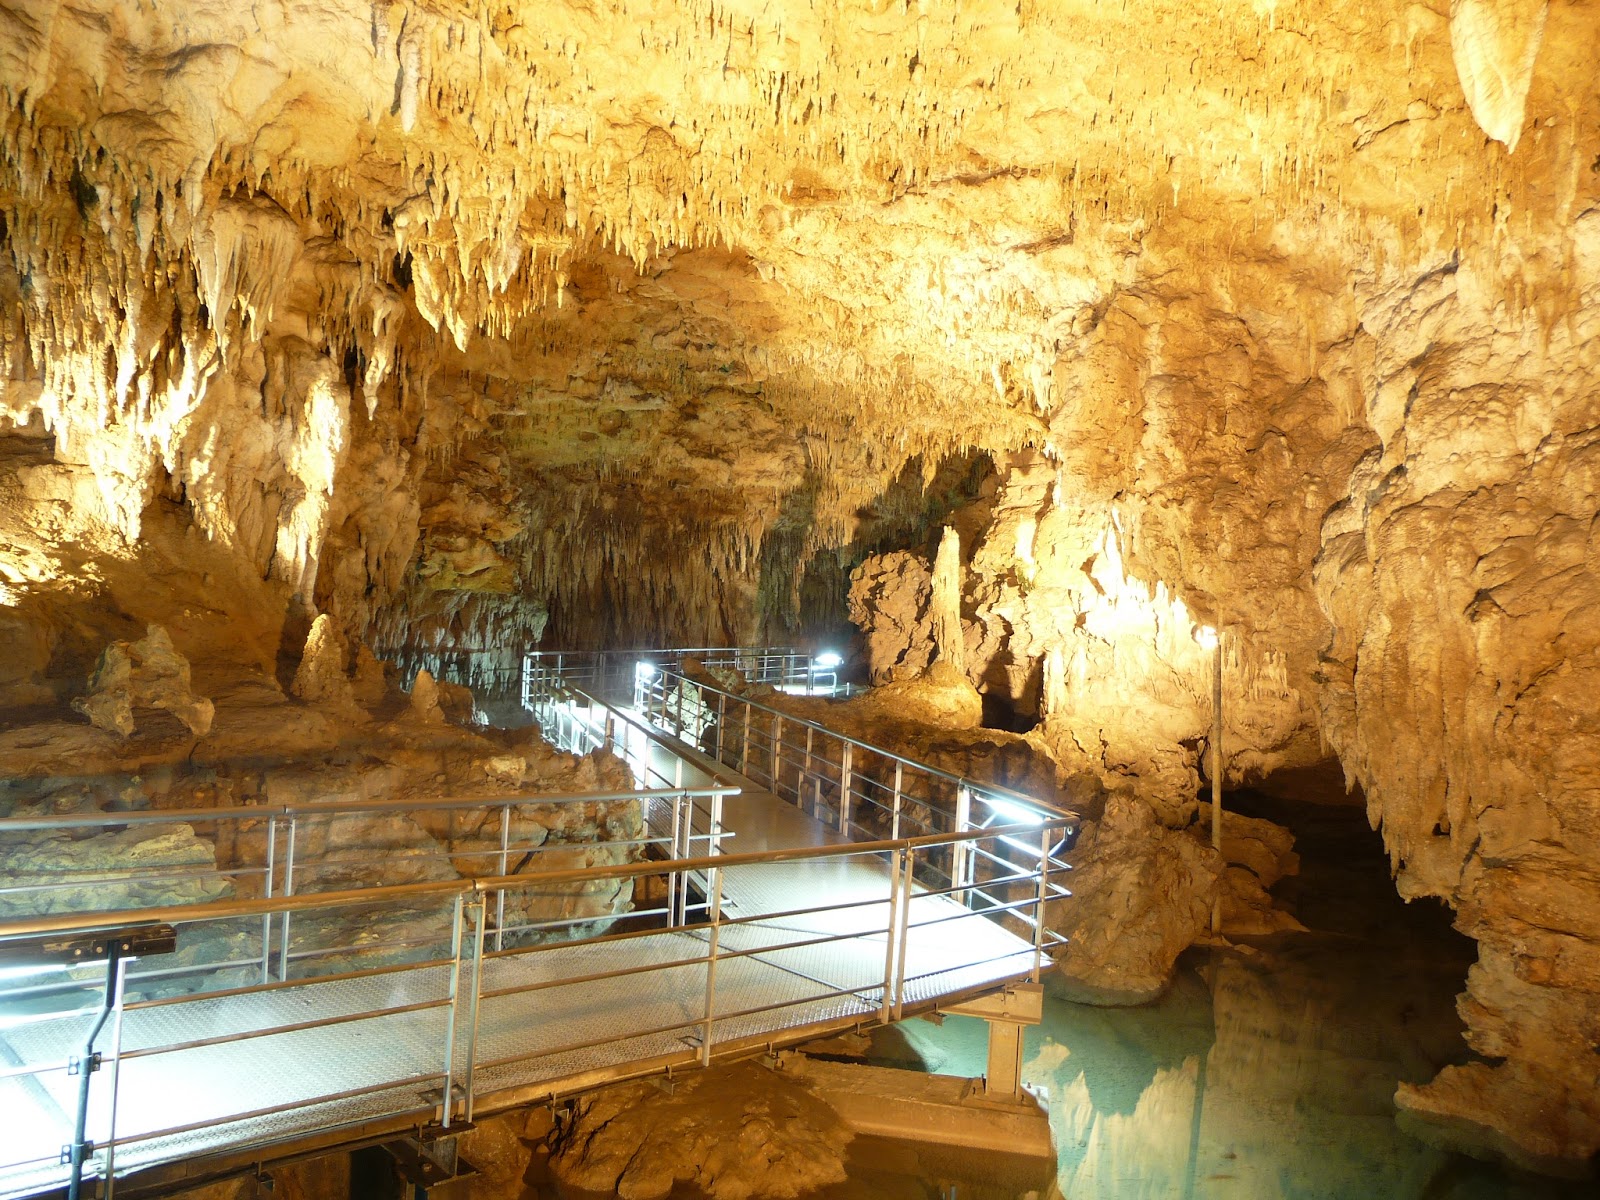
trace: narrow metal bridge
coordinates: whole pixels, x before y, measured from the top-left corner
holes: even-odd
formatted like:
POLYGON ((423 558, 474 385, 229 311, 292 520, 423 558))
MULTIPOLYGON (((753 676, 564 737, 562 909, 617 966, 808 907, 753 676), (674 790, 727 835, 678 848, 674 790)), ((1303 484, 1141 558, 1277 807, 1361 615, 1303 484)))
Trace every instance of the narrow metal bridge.
POLYGON ((444 1133, 481 1113, 908 1015, 1039 975, 1052 943, 1047 906, 1065 894, 1057 851, 1076 819, 1016 793, 958 778, 686 678, 664 657, 626 665, 606 701, 576 685, 582 655, 555 669, 528 657, 522 699, 554 741, 580 753, 605 744, 629 761, 641 790, 613 795, 464 797, 422 804, 365 802, 0 820, 0 840, 184 825, 235 848, 223 867, 182 861, 0 880, 0 911, 43 913, 0 921, 0 1197, 23 1197, 63 1186, 73 1173, 74 1145, 89 1177, 156 1187, 305 1149, 427 1128, 444 1133), (345 849, 351 821, 414 824, 440 834, 437 851, 381 846, 376 853, 407 882, 355 887, 374 855, 345 849), (106 931, 165 923, 176 933, 172 953, 145 958, 106 956, 106 931), (555 842, 541 833, 567 805, 612 831, 596 842, 555 842), (181 884, 231 893, 210 902, 138 909, 140 889, 181 884), (590 866, 585 845, 638 861, 590 866), (89 887, 108 911, 66 912, 89 887))

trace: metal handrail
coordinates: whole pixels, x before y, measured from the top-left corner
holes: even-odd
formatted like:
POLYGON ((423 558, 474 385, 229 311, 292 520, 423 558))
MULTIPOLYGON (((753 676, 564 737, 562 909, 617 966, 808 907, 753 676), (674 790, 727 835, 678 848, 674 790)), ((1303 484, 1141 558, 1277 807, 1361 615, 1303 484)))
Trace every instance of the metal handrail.
POLYGON ((313 815, 394 812, 412 813, 463 808, 624 802, 630 800, 669 799, 681 796, 700 798, 738 793, 739 788, 728 782, 700 788, 641 789, 619 792, 524 794, 485 793, 473 796, 417 800, 362 801, 346 802, 330 801, 182 809, 123 811, 32 817, 0 817, 0 835, 9 830, 110 827, 137 824, 189 823, 198 821, 251 820, 313 815))
POLYGON ((1076 813, 1004 786, 961 776, 841 732, 818 723, 775 708, 701 680, 691 678, 671 669, 664 669, 662 674, 783 719, 785 723, 813 731, 881 757, 953 783, 960 787, 970 788, 1058 816, 1079 819, 1076 813))
POLYGON ((55 933, 99 931, 153 923, 184 923, 335 908, 358 904, 376 904, 422 896, 483 895, 500 890, 519 890, 533 885, 650 876, 669 870, 702 871, 814 859, 870 855, 976 841, 1069 828, 1075 819, 1063 816, 1040 824, 1028 823, 963 832, 822 846, 785 848, 654 862, 623 864, 375 887, 247 900, 231 900, 133 910, 112 910, 95 913, 58 914, 0 921, 0 939, 55 933))

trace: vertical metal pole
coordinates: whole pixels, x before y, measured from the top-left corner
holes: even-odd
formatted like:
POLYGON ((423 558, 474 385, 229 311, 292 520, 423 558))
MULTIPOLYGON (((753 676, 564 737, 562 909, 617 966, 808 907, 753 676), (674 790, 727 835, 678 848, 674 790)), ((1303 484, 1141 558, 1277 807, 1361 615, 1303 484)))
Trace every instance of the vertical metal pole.
POLYGON ((725 745, 726 694, 718 692, 718 728, 716 752, 718 762, 726 761, 722 758, 725 745))
POLYGON ((449 1128, 454 1106, 454 1061, 463 939, 464 894, 458 892, 454 899, 451 952, 453 961, 449 978, 446 1037, 443 1056, 444 1083, 439 1124, 444 1128, 449 1128))
POLYGON ((715 869, 711 874, 710 901, 710 914, 711 924, 708 953, 704 1020, 702 1026, 701 1064, 706 1067, 710 1066, 714 1023, 715 992, 720 936, 720 919, 722 884, 722 872, 715 869))
POLYGON ((880 1023, 890 1022, 893 1007, 894 966, 897 943, 897 919, 900 903, 900 893, 904 855, 904 849, 897 849, 890 854, 890 868, 889 899, 887 909, 885 948, 884 981, 880 1005, 880 1023))
MULTIPOLYGON (((267 820, 265 861, 263 887, 263 899, 273 898, 275 885, 277 826, 277 815, 273 814, 267 820)), ((271 912, 262 915, 262 943, 261 984, 269 982, 271 976, 270 955, 271 930, 273 922, 271 912)))
MULTIPOLYGON (((971 882, 972 843, 968 842, 956 842, 952 848, 952 886, 964 888, 971 882)), ((963 783, 958 785, 955 821, 956 834, 967 832, 971 825, 971 790, 963 783)), ((967 904, 968 893, 964 889, 953 894, 958 903, 967 904)))
MULTIPOLYGON (((298 818, 291 813, 286 841, 283 897, 287 899, 293 896, 294 873, 298 818)), ((279 978, 280 983, 288 979, 290 948, 291 912, 286 908, 282 915, 279 978)))
POLYGON ((125 991, 127 975, 127 960, 118 960, 118 974, 113 1011, 113 1028, 110 1067, 110 1101, 105 1148, 106 1153, 104 1169, 105 1200, 113 1200, 115 1188, 114 1162, 115 1158, 122 1035, 125 1004, 125 991))
POLYGON ((848 837, 852 803, 851 791, 853 782, 853 757, 854 743, 845 741, 842 748, 840 770, 840 798, 838 824, 839 832, 848 837))
MULTIPOLYGON (((465 1096, 464 1121, 470 1124, 473 1118, 475 1095, 475 1065, 483 980, 483 951, 485 931, 486 904, 482 894, 477 893, 471 905, 474 930, 469 996, 470 1000, 470 1017, 467 1029, 467 1040, 462 1057, 464 1061, 463 1088, 465 1096)), ((504 887, 498 889, 500 912, 504 906, 504 887)))
POLYGON ((901 912, 896 963, 895 996, 892 1020, 899 1021, 903 1016, 911 898, 914 885, 914 849, 908 847, 904 853, 904 865, 901 878, 900 901, 901 912))
MULTIPOLYGON (((1213 653, 1214 668, 1212 697, 1213 709, 1211 801, 1212 811, 1212 846, 1220 855, 1222 848, 1222 823, 1223 805, 1222 796, 1224 761, 1223 748, 1222 669, 1223 633, 1219 628, 1213 653)), ((1219 876, 1217 893, 1214 899, 1211 923, 1212 934, 1220 934, 1222 925, 1222 890, 1226 867, 1224 862, 1224 874, 1219 876)))
MULTIPOLYGON (((808 725, 806 732, 806 738, 803 763, 801 772, 803 776, 810 774, 813 749, 814 729, 808 725)), ((800 790, 800 784, 797 779, 797 797, 800 790)), ((803 800, 800 806, 803 807, 803 800)))
MULTIPOLYGON (((675 927, 684 923, 682 908, 682 872, 675 870, 668 874, 668 895, 669 927, 675 927)), ((685 796, 681 794, 672 799, 671 848, 670 857, 675 860, 687 857, 681 853, 682 828, 684 817, 685 796)))
POLYGON ((1045 927, 1051 838, 1050 830, 1046 828, 1041 833, 1039 868, 1039 876, 1035 907, 1034 960, 1031 981, 1035 983, 1040 982, 1042 974, 1043 944, 1045 927))
POLYGON ((784 718, 781 714, 774 716, 773 730, 771 741, 771 759, 769 765, 769 783, 775 795, 780 791, 781 762, 782 762, 781 752, 784 718))
POLYGON ((754 709, 749 703, 745 702, 740 763, 740 774, 747 774, 752 722, 754 718, 754 709))
MULTIPOLYGON (((498 873, 502 878, 508 874, 509 862, 510 810, 511 805, 508 803, 501 806, 500 852, 498 873)), ((497 890, 496 910, 496 930, 495 947, 497 951, 504 949, 505 903, 505 889, 501 888, 497 890)))
POLYGON ((900 837, 903 788, 903 772, 904 764, 902 760, 896 759, 895 765, 892 802, 892 817, 891 840, 898 840, 900 837))
MULTIPOLYGON (((723 833, 723 795, 719 792, 712 795, 709 806, 710 833, 710 845, 707 856, 721 855, 720 843, 723 833)), ((713 872, 720 875, 720 868, 713 868, 713 872)))

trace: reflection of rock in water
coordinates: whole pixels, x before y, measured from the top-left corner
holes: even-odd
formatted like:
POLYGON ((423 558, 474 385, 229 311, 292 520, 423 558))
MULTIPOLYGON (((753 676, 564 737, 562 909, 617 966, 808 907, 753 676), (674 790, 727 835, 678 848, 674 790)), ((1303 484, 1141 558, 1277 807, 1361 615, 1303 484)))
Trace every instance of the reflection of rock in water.
POLYGON ((1302 875, 1277 889, 1313 932, 1260 939, 1253 949, 1188 952, 1173 989, 1156 1004, 1134 1009, 1097 1009, 1050 999, 1025 1072, 1029 1082, 1048 1086, 1063 1194, 1076 1200, 1145 1197, 1303 1198, 1577 1196, 1590 1193, 1451 1155, 1409 1137, 1396 1125, 1394 1095, 1398 1082, 1429 1079, 1445 1063, 1466 1057, 1452 1000, 1472 956, 1472 943, 1450 931, 1443 909, 1403 904, 1394 893, 1381 847, 1358 809, 1309 807, 1298 812, 1244 795, 1234 801, 1294 827, 1305 861, 1302 875))

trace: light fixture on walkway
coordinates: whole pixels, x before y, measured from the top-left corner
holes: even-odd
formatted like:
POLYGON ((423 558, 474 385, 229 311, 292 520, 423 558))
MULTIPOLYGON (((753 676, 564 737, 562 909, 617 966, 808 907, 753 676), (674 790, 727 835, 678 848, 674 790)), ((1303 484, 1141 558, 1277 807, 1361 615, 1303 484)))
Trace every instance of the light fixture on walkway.
POLYGON ((843 662, 842 656, 835 652, 828 651, 816 656, 813 660, 813 669, 821 671, 834 670, 841 666, 843 662))
POLYGON ((635 676, 637 681, 647 681, 652 679, 658 674, 658 669, 653 663, 646 661, 640 661, 635 668, 635 676))

